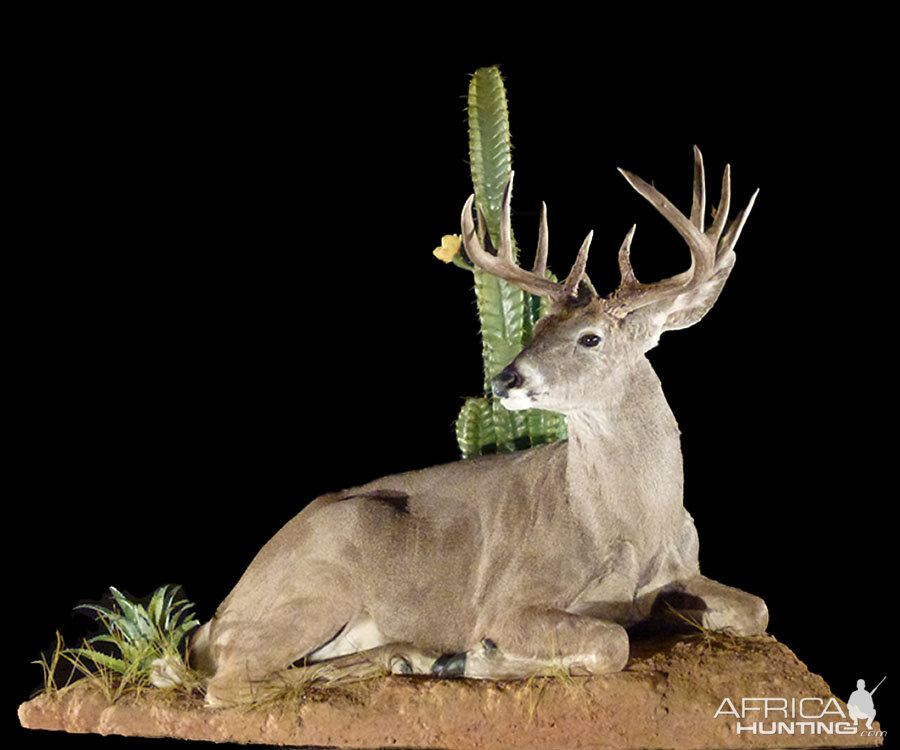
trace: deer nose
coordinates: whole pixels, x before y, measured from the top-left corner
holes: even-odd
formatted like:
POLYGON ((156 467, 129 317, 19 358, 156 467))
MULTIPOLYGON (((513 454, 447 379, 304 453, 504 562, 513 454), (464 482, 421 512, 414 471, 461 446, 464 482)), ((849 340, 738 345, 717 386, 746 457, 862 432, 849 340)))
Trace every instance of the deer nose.
POLYGON ((496 376, 493 378, 492 383, 493 394, 500 398, 506 398, 509 394, 509 390, 513 388, 518 388, 522 386, 524 379, 517 369, 514 364, 510 364, 496 376))

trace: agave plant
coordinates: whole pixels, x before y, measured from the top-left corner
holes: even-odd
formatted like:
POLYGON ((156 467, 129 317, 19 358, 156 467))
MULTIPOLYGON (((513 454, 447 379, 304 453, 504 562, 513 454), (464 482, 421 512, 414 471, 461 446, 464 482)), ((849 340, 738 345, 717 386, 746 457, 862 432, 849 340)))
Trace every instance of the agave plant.
MULTIPOLYGON (((117 673, 130 680, 160 684, 157 674, 161 670, 168 675, 178 671, 178 665, 184 665, 181 646, 186 634, 200 624, 189 611, 195 606, 184 598, 175 599, 181 587, 168 585, 159 588, 154 592, 146 608, 141 604, 130 600, 113 586, 109 588, 117 606, 112 609, 93 604, 83 604, 74 609, 93 610, 108 632, 88 639, 83 647, 66 649, 66 653, 75 658, 83 658, 117 673), (108 643, 118 649, 119 656, 108 655, 93 648, 94 643, 108 643)), ((173 678, 172 685, 183 680, 173 678)))

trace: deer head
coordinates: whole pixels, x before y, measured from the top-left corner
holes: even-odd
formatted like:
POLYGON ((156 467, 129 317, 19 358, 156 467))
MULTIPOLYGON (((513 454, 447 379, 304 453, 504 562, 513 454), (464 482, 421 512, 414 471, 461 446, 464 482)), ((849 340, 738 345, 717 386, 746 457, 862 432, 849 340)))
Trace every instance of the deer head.
POLYGON ((478 207, 479 232, 475 229, 472 213, 474 195, 467 200, 462 213, 462 237, 468 256, 477 267, 528 292, 551 299, 551 313, 537 323, 532 342, 493 381, 493 391, 510 410, 538 408, 568 413, 596 407, 604 392, 614 393, 616 388, 603 388, 629 372, 657 342, 661 333, 694 325, 712 308, 736 260, 733 250, 759 191, 755 192, 747 206, 726 229, 730 203, 730 167, 725 167, 720 198, 711 227, 704 229, 706 194, 704 169, 701 152, 695 146, 693 199, 690 218, 686 218, 666 197, 640 178, 620 168, 627 181, 668 220, 688 244, 692 263, 686 271, 654 283, 643 284, 636 278, 629 258, 635 227, 628 232, 618 254, 621 281, 617 289, 607 297, 598 296, 585 271, 592 233, 587 236, 565 281, 556 283, 547 278, 548 233, 546 205, 542 209, 536 259, 532 272, 521 268, 514 263, 510 224, 511 175, 505 192, 500 231, 500 246, 495 254, 490 251, 483 214, 478 207))

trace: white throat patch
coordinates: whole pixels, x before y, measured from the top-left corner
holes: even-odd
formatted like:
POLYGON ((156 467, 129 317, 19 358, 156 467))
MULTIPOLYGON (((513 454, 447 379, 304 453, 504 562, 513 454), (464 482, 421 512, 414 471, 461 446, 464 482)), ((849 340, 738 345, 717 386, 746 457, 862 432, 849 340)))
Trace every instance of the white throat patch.
POLYGON ((517 389, 510 392, 508 396, 500 399, 501 405, 506 409, 512 411, 526 410, 533 408, 533 404, 525 389, 517 389))

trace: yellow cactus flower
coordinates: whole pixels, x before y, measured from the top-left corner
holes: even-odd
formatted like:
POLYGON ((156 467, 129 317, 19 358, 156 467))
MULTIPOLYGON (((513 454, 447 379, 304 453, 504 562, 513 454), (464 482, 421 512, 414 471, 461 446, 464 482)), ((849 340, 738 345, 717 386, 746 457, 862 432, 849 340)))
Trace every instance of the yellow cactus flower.
POLYGON ((433 254, 439 259, 445 263, 451 263, 459 251, 461 243, 461 235, 444 235, 441 240, 441 246, 433 250, 433 254))

